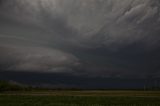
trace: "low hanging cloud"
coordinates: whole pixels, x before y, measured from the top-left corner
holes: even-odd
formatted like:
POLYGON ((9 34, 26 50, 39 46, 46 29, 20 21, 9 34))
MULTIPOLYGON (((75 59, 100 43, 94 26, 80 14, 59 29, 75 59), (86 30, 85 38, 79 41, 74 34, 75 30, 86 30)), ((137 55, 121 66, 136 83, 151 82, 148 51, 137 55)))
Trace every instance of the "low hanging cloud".
POLYGON ((9 70, 19 71, 44 72, 54 72, 52 73, 59 72, 70 72, 74 71, 71 69, 79 65, 79 63, 77 58, 74 56, 68 53, 63 52, 55 49, 53 49, 46 47, 29 46, 13 45, 8 45, 10 44, 2 45, 1 43, 0 50, 1 50, 0 57, 1 58, 0 62, 0 66, 2 71, 11 71, 9 70))
POLYGON ((146 76, 159 73, 160 55, 159 57, 160 37, 159 38, 160 30, 160 0, 68 0, 31 0, 33 1, 25 0, 1 0, 0 3, 0 37, 4 39, 0 45, 1 46, 0 53, 2 68, 12 70, 37 70, 41 70, 45 70, 55 72, 60 72, 65 69, 69 71, 74 70, 75 73, 82 74, 104 76, 142 76, 146 76), (13 54, 7 55, 11 49, 13 50, 13 54), (12 60, 12 63, 8 63, 8 60, 12 60), (20 42, 17 44, 16 39, 20 42), (18 46, 22 44, 25 46, 18 46))

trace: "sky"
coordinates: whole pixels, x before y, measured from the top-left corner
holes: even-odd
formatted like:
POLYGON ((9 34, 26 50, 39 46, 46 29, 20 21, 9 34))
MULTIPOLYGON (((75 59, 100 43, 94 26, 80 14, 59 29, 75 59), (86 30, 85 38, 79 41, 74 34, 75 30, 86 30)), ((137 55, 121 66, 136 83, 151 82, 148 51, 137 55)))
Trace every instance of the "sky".
MULTIPOLYGON (((114 82, 112 79, 119 81, 119 79, 127 79, 128 81, 129 82, 122 80, 124 86, 130 83, 129 81, 134 82, 132 86, 136 86, 137 79, 160 78, 160 4, 160 0, 0 0, 0 75, 0 79, 14 80, 29 83, 28 78, 30 78, 36 83, 41 83, 51 85, 54 81, 55 86, 76 86, 79 84, 84 87, 85 85, 94 83, 94 87, 99 86, 104 87, 107 81, 109 87, 116 85, 109 85, 114 82), (51 75, 49 79, 47 75, 51 75)), ((113 83, 119 86, 118 82, 113 83)))

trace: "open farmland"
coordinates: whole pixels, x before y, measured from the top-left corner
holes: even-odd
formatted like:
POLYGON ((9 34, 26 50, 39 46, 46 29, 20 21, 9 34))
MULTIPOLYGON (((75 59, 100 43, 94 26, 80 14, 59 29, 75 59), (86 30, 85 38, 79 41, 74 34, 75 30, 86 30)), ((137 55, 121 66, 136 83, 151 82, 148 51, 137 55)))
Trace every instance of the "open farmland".
POLYGON ((1 93, 0 98, 0 106, 160 106, 160 92, 158 91, 45 91, 41 92, 36 91, 30 92, 9 92, 1 93))

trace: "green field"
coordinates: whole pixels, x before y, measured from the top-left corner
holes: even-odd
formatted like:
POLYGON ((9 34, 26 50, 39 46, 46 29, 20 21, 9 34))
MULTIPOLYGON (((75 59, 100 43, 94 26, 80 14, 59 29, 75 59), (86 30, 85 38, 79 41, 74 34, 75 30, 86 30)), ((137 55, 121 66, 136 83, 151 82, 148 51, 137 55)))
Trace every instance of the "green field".
POLYGON ((1 93, 0 96, 0 106, 160 106, 160 91, 48 91, 44 92, 40 91, 39 92, 35 91, 29 92, 9 92, 1 93))

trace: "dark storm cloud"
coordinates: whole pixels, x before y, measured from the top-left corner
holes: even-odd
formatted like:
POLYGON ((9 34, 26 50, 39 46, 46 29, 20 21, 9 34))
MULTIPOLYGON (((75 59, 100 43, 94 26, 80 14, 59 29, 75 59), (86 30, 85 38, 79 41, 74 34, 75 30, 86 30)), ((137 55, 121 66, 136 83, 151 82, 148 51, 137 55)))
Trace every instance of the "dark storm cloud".
POLYGON ((6 70, 35 70, 39 72, 43 70, 53 72, 61 72, 61 70, 72 70, 74 74, 91 76, 118 77, 123 77, 132 76, 143 77, 151 75, 154 76, 159 76, 160 52, 159 36, 160 32, 160 4, 159 0, 82 0, 39 0, 1 0, 0 3, 0 38, 3 39, 0 44, 1 48, 0 58, 1 69, 6 70), (58 71, 49 71, 53 69, 58 71), (30 57, 26 57, 29 53, 30 57), (63 56, 65 60, 61 59, 63 56))
MULTIPOLYGON (((141 79, 131 79, 133 78, 126 79, 120 78, 122 79, 116 78, 107 78, 91 77, 79 76, 75 76, 65 73, 66 74, 60 73, 62 74, 56 73, 40 73, 22 72, 0 72, 0 79, 10 80, 10 82, 18 83, 21 84, 21 83, 24 84, 43 87, 61 88, 67 88, 90 89, 132 89, 143 88, 145 83, 145 79, 139 78, 141 79)), ((154 85, 154 84, 150 82, 150 86, 154 85)))

